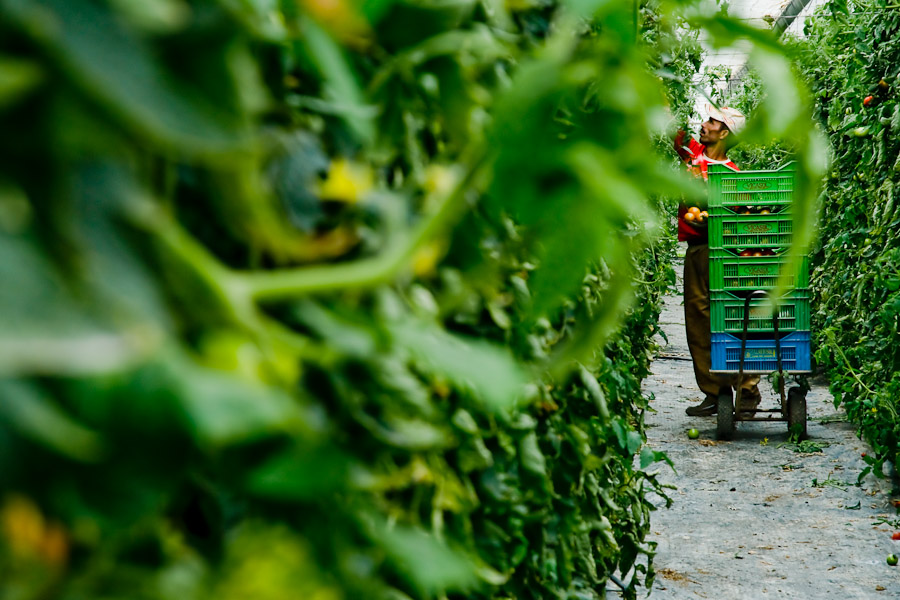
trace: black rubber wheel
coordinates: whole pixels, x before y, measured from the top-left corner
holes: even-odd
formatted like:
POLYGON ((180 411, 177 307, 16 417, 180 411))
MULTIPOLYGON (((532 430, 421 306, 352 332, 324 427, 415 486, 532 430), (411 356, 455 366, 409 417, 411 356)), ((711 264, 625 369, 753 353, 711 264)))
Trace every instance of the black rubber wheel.
POLYGON ((788 407, 787 413, 788 431, 790 435, 797 435, 797 440, 803 440, 807 438, 807 415, 806 396, 802 389, 798 387, 791 387, 788 391, 788 397, 787 401, 788 407))
POLYGON ((735 425, 734 407, 732 397, 730 393, 719 394, 717 409, 717 439, 722 440, 730 440, 733 436, 735 425))

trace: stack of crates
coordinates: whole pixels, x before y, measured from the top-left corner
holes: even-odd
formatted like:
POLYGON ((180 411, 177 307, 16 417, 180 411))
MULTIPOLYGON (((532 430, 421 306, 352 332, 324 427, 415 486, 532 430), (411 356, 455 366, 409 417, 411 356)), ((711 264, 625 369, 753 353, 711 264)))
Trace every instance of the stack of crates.
MULTIPOLYGON (((796 171, 792 162, 775 171, 736 171, 724 165, 709 165, 709 223, 712 356, 712 372, 738 372, 746 297, 755 290, 774 290, 783 268, 790 258, 793 221, 792 205, 796 171)), ((810 371, 810 305, 808 260, 804 255, 792 289, 781 298, 779 312, 779 335, 783 370, 793 372, 810 371)), ((744 358, 744 372, 767 373, 777 370, 775 335, 770 309, 766 300, 751 300, 748 333, 744 358)))

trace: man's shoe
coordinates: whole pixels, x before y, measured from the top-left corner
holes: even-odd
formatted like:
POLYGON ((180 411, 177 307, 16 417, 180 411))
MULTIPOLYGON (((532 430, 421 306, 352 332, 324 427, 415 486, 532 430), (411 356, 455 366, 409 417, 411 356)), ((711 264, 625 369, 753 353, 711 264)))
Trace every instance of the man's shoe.
POLYGON ((707 398, 698 405, 688 407, 685 412, 689 416, 709 416, 717 414, 717 400, 713 398, 707 398))

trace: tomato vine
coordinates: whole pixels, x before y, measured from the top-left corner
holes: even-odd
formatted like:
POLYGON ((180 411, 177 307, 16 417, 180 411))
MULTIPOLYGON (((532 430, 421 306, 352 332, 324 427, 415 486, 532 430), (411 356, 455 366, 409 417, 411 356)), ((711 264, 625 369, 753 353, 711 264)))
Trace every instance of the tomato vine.
MULTIPOLYGON (((644 443, 641 379, 647 375, 661 292, 673 282, 670 239, 659 231, 667 196, 695 193, 657 152, 653 138, 672 112, 683 118, 691 97, 686 80, 697 64, 696 27, 706 27, 722 40, 742 35, 764 45, 772 41, 719 15, 685 12, 679 3, 404 1, 231 1, 4 0, 0 14, 0 274, 0 397, 0 579, 22 598, 452 598, 598 598, 614 576, 628 598, 653 583, 653 543, 647 540, 652 493, 664 494, 650 467, 667 458, 644 443)), ((790 133, 810 147, 799 113, 766 133, 790 133)), ((766 55, 768 67, 784 66, 783 57, 766 55)), ((817 173, 812 159, 803 173, 807 182, 817 173)))
POLYGON ((817 116, 828 133, 835 157, 823 194, 820 242, 814 256, 812 283, 816 308, 813 322, 818 342, 817 361, 829 374, 836 405, 841 403, 876 452, 865 457, 870 469, 880 476, 885 459, 896 463, 900 446, 900 421, 897 414, 899 352, 897 331, 900 281, 896 274, 898 221, 894 208, 894 191, 900 171, 900 144, 896 135, 900 127, 900 104, 897 100, 899 49, 895 41, 900 27, 900 11, 883 3, 830 2, 806 27, 808 39, 801 44, 800 65, 814 92, 817 116))

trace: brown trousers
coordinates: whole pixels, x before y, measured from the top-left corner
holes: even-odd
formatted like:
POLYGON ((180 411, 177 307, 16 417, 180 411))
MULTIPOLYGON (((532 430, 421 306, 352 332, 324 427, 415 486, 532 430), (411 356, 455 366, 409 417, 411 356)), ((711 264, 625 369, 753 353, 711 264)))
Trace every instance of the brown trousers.
POLYGON ((693 363, 696 381, 701 391, 710 399, 716 399, 720 393, 741 387, 741 409, 754 408, 759 404, 760 396, 758 388, 759 376, 744 376, 742 381, 738 375, 715 375, 710 373, 711 363, 711 336, 710 331, 711 317, 710 306, 709 245, 688 246, 684 264, 684 305, 687 340, 693 363))

